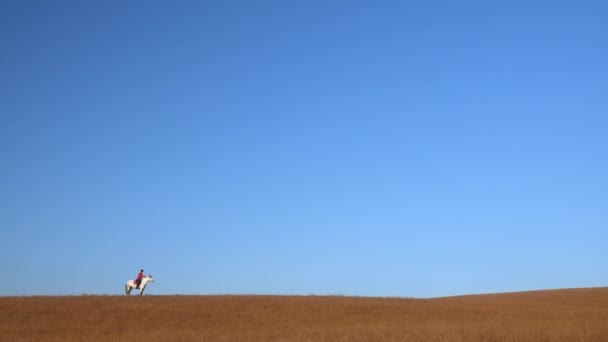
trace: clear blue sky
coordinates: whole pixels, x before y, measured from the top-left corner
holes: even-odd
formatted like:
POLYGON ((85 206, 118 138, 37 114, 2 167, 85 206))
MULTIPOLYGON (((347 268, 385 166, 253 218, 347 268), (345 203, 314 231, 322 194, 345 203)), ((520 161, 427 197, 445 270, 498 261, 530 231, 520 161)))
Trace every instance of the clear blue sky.
POLYGON ((608 285, 608 24, 608 6, 602 1, 220 1, 167 2, 2 1, 0 15, 0 295, 122 293, 123 284, 142 268, 158 280, 149 288, 150 294, 328 294, 425 297, 473 293, 608 285))

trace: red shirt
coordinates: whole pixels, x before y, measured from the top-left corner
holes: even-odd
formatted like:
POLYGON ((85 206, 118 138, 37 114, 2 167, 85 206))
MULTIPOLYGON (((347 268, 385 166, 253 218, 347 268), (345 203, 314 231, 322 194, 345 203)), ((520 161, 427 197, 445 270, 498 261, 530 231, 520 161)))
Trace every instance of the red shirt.
POLYGON ((143 276, 144 278, 143 272, 140 272, 138 275, 136 280, 142 280, 143 276))

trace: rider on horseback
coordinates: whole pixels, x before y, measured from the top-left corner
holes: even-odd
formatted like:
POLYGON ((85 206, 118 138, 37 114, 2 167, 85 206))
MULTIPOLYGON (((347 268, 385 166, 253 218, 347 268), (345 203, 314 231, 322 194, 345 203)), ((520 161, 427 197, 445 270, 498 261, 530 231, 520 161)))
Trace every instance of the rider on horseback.
POLYGON ((144 276, 143 272, 144 272, 143 268, 139 273, 134 283, 136 285, 136 289, 139 289, 139 287, 141 283, 144 276))

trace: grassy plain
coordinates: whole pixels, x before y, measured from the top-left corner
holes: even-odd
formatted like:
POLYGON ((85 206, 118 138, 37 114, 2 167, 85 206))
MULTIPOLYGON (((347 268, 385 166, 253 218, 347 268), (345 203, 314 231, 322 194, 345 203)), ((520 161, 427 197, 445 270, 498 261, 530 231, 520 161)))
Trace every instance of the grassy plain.
POLYGON ((479 295, 426 299, 323 296, 73 296, 48 297, 0 297, 0 341, 266 341, 608 341, 608 288, 590 288, 479 295))

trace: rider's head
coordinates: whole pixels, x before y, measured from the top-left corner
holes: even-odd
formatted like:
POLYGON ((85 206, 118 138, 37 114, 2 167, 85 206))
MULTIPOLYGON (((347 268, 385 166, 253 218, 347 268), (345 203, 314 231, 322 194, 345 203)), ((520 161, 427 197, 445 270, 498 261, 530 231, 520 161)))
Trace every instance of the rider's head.
POLYGON ((145 271, 143 269, 139 271, 143 273, 145 271))

